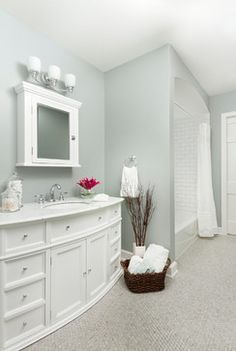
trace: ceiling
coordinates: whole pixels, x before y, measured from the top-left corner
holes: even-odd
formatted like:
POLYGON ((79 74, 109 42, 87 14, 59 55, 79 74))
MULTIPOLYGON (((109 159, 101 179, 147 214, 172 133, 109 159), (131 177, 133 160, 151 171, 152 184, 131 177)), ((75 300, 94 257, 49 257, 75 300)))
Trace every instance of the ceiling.
POLYGON ((168 43, 172 44, 182 59, 192 72, 209 95, 215 95, 236 89, 236 0, 39 0, 0 0, 0 8, 16 17, 35 30, 43 33, 58 43, 67 50, 77 56, 81 57, 103 71, 107 71, 121 64, 168 43))

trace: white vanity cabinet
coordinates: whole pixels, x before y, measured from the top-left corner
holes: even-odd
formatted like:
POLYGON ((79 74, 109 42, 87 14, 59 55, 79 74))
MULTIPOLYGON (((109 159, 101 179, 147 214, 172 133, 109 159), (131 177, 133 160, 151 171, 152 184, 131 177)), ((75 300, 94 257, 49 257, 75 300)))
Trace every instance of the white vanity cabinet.
MULTIPOLYGON (((20 213, 8 216, 10 223, 0 224, 0 351, 8 351, 19 350, 52 332, 77 317, 84 312, 100 299, 115 283, 119 278, 122 272, 120 266, 121 244, 121 199, 111 198, 109 202, 92 206, 88 205, 88 209, 72 213, 68 210, 55 213, 44 209, 38 209, 40 213, 38 218, 31 212, 33 219, 23 220, 23 216, 19 224, 13 222, 14 216, 19 219, 20 213)), ((23 207, 22 214, 27 210, 23 207)))

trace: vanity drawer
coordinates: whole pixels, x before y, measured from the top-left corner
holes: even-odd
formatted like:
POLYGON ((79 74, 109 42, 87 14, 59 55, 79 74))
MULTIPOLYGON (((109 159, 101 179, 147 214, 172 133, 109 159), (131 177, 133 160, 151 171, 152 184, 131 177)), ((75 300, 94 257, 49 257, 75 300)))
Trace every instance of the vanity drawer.
POLYGON ((119 204, 111 206, 110 211, 110 219, 113 220, 113 219, 121 217, 121 206, 122 205, 119 204))
POLYGON ((82 233, 86 233, 88 231, 105 224, 108 222, 108 212, 106 209, 102 209, 102 210, 91 213, 82 214, 81 216, 67 216, 62 219, 54 220, 50 221, 50 229, 51 237, 52 241, 62 239, 66 236, 71 235, 82 233))
POLYGON ((118 256, 115 260, 110 263, 110 279, 113 279, 116 274, 118 274, 118 273, 120 270, 120 256, 118 256))
POLYGON ((45 271, 45 253, 41 253, 39 254, 31 255, 22 257, 17 259, 7 260, 5 262, 5 282, 6 284, 21 280, 40 273, 44 273, 45 271))
POLYGON ((27 335, 31 334, 41 329, 45 326, 45 308, 46 307, 42 306, 41 307, 25 313, 17 317, 10 319, 5 322, 5 340, 8 341, 15 338, 23 336, 24 333, 27 333, 27 335))
POLYGON ((27 305, 31 303, 40 299, 45 299, 45 292, 44 279, 43 279, 30 284, 28 284, 24 286, 5 292, 6 309, 5 313, 13 310, 27 305))
POLYGON ((120 239, 117 240, 111 244, 110 249, 110 259, 113 259, 111 258, 118 254, 118 252, 120 253, 121 246, 120 243, 120 239))
POLYGON ((109 240, 112 241, 113 241, 119 237, 120 237, 121 233, 121 224, 119 223, 109 228, 109 240))
POLYGON ((12 251, 21 251, 29 248, 38 247, 45 243, 45 224, 41 222, 33 222, 35 223, 24 224, 22 225, 20 224, 16 226, 10 226, 5 229, 4 228, 5 246, 5 251, 8 253, 12 251))

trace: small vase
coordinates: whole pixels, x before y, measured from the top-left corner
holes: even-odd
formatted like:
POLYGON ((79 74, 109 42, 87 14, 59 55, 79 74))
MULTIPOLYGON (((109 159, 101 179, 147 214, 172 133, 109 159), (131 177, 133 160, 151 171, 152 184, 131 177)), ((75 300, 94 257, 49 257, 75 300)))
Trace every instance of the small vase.
POLYGON ((144 255, 146 250, 146 246, 145 245, 143 246, 137 246, 136 243, 133 243, 133 254, 141 257, 142 259, 144 255))
POLYGON ((90 189, 86 189, 82 188, 80 192, 80 195, 82 199, 86 202, 91 202, 95 194, 95 193, 92 189, 88 190, 90 189))

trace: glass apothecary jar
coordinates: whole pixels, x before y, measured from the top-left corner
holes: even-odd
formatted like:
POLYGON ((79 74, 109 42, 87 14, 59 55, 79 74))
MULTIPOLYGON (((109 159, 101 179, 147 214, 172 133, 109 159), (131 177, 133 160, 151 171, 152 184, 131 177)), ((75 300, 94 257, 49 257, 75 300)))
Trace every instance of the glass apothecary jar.
POLYGON ((2 212, 14 212, 19 210, 20 208, 19 200, 19 196, 17 192, 16 192, 10 188, 8 188, 1 194, 2 212))

